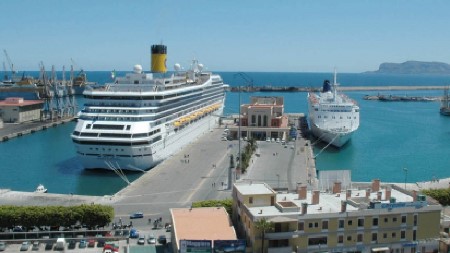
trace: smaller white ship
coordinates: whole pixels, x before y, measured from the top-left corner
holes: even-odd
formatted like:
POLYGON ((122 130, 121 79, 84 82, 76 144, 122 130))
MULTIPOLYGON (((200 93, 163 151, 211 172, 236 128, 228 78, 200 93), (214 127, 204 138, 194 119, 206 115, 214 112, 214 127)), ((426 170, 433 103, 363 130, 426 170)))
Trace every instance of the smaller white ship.
POLYGON ((314 136, 325 142, 338 148, 343 146, 350 140, 351 136, 359 127, 359 107, 356 102, 345 95, 337 92, 336 73, 334 75, 334 81, 332 86, 328 80, 325 80, 320 94, 308 93, 308 102, 309 122, 311 130, 314 136))
POLYGON ((38 193, 47 193, 47 188, 45 188, 43 184, 39 184, 36 189, 35 192, 38 193))

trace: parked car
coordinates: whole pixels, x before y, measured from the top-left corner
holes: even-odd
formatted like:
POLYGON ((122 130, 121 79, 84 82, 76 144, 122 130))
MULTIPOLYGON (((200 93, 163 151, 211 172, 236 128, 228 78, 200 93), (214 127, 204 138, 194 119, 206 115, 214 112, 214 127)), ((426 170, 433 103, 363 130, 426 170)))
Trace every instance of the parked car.
POLYGON ((51 241, 50 241, 46 243, 45 248, 46 251, 54 249, 53 248, 53 244, 55 244, 51 241))
POLYGON ((142 212, 136 212, 130 215, 130 219, 132 219, 143 218, 144 216, 142 212))
POLYGON ((167 239, 165 235, 160 235, 158 238, 158 242, 161 244, 165 245, 167 243, 167 239))
POLYGON ((68 245, 68 249, 75 249, 76 247, 76 241, 74 240, 70 240, 68 245))
POLYGON ((97 247, 101 247, 99 248, 104 247, 105 243, 106 242, 102 239, 100 240, 98 240, 97 245, 97 247))
POLYGON ((137 244, 142 245, 146 244, 145 243, 145 236, 144 235, 140 235, 137 241, 137 244))
POLYGON ((95 247, 95 240, 91 239, 88 241, 88 245, 86 246, 91 247, 95 247))
POLYGON ((22 242, 20 249, 20 251, 27 251, 30 245, 30 242, 26 241, 22 242))
POLYGON ((153 234, 149 236, 147 240, 147 243, 150 244, 156 244, 156 238, 153 234))
POLYGON ((85 240, 81 240, 79 244, 79 248, 86 248, 87 244, 87 241, 85 240))
POLYGON ((134 228, 130 230, 130 234, 129 237, 132 238, 139 238, 139 232, 135 229, 134 228))
POLYGON ((34 241, 32 245, 32 250, 35 251, 39 250, 40 243, 38 241, 34 241))
POLYGON ((0 242, 0 251, 5 251, 6 247, 6 243, 4 242, 0 242))

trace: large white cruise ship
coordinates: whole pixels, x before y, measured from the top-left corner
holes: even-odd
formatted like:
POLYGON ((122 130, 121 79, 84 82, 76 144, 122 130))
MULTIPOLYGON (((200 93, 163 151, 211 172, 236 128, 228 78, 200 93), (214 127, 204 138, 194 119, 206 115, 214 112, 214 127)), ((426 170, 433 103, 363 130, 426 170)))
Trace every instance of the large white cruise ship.
POLYGON ((152 45, 151 73, 143 73, 141 65, 135 65, 133 73, 129 73, 124 77, 117 77, 113 83, 106 84, 102 87, 93 87, 87 86, 83 93, 85 100, 84 107, 79 114, 79 119, 71 136, 84 168, 89 169, 134 170, 148 170, 174 153, 203 133, 207 132, 217 125, 224 108, 226 86, 220 76, 203 70, 203 65, 194 60, 189 71, 181 71, 181 65, 175 64, 174 74, 167 75, 165 65, 167 48, 163 45, 152 45))
POLYGON ((333 85, 331 85, 329 81, 325 79, 321 93, 320 94, 308 93, 308 100, 309 124, 313 134, 319 139, 336 147, 341 147, 347 143, 350 139, 352 134, 359 128, 359 108, 355 101, 349 98, 345 95, 337 92, 336 74, 335 72, 333 85))

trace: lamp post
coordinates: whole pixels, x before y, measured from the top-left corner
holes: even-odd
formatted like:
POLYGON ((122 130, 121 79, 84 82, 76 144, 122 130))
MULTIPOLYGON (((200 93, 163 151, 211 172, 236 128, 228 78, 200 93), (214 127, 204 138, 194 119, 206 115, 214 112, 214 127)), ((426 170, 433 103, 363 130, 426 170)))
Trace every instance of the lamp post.
POLYGON ((280 186, 280 175, 278 174, 276 174, 277 178, 277 187, 279 190, 280 186))
POLYGON ((407 168, 403 168, 404 174, 405 172, 405 176, 404 187, 406 191, 407 176, 408 169, 407 168))

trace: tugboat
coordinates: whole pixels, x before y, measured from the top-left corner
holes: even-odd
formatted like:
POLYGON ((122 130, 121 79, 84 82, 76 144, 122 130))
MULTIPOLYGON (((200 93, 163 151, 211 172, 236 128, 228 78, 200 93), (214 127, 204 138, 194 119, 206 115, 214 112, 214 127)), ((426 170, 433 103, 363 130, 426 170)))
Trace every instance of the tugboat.
POLYGON ((47 193, 47 188, 45 188, 43 184, 39 184, 36 189, 35 192, 38 193, 47 193))

